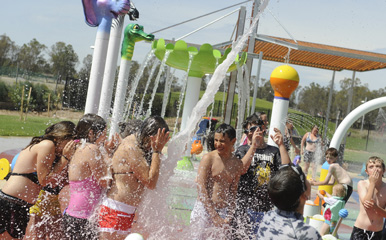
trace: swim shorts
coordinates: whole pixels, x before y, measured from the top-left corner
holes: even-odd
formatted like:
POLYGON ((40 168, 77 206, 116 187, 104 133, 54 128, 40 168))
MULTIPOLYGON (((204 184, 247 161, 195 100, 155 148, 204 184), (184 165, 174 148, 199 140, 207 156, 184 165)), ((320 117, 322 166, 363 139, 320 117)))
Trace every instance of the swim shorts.
MULTIPOLYGON (((196 229, 191 234, 191 239, 197 240, 201 240, 212 239, 216 236, 220 239, 222 239, 219 234, 224 233, 224 229, 216 227, 215 226, 209 214, 205 208, 204 204, 200 200, 196 200, 193 210, 192 210, 190 219, 191 229, 196 229)), ((222 208, 220 209, 216 209, 216 213, 217 212, 221 218, 225 219, 227 215, 227 208, 222 208)))
POLYGON ((9 195, 4 193, 0 189, 0 235, 6 231, 7 231, 10 236, 18 239, 22 239, 25 234, 29 219, 29 209, 32 205, 23 200, 9 195))
POLYGON ((38 198, 35 204, 30 209, 30 213, 31 215, 35 215, 40 217, 47 216, 56 216, 61 215, 60 204, 58 199, 58 195, 54 195, 47 192, 43 190, 41 190, 39 194, 38 198))
POLYGON ((132 223, 135 216, 136 207, 131 206, 121 202, 107 198, 103 200, 103 201, 100 207, 99 216, 99 228, 100 232, 108 232, 112 233, 115 232, 119 234, 123 234, 126 235, 131 232, 132 223))
POLYGON ((382 238, 382 230, 377 232, 370 231, 361 229, 354 226, 353 225, 353 230, 351 235, 350 240, 361 240, 366 239, 377 240, 381 240, 382 238))
POLYGON ((62 229, 65 234, 66 238, 66 239, 75 240, 85 240, 83 239, 92 240, 97 240, 98 238, 98 234, 97 229, 94 223, 93 222, 88 220, 89 219, 78 218, 71 216, 66 213, 65 213, 63 217, 63 226, 62 224, 63 229, 62 229))
POLYGON ((346 191, 346 195, 343 199, 344 202, 345 200, 346 204, 351 195, 353 191, 353 187, 349 185, 345 184, 341 184, 345 187, 346 191))
POLYGON ((304 155, 304 162, 309 163, 313 162, 314 160, 314 156, 315 152, 312 152, 305 150, 304 155))

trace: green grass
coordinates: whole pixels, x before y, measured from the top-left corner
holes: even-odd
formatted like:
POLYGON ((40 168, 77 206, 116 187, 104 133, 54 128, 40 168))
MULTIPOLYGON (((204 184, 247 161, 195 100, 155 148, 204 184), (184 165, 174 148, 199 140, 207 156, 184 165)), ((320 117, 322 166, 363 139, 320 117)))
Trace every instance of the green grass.
POLYGON ((36 136, 43 135, 46 128, 51 125, 58 122, 63 121, 63 119, 60 119, 43 117, 27 116, 26 121, 20 120, 20 116, 10 115, 0 115, 0 136, 36 136))
POLYGON ((368 160, 370 156, 377 156, 383 159, 386 159, 386 154, 369 152, 363 151, 358 151, 346 148, 345 152, 344 153, 344 161, 346 161, 354 163, 364 163, 368 160))

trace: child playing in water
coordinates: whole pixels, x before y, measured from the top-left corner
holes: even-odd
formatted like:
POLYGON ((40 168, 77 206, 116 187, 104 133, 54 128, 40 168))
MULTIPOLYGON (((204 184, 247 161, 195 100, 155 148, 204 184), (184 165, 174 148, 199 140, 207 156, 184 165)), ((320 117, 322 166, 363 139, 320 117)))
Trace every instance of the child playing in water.
POLYGON ((192 212, 190 221, 193 234, 193 239, 208 239, 221 236, 224 232, 224 228, 228 225, 231 217, 235 209, 235 199, 237 191, 237 186, 242 170, 244 164, 232 154, 233 146, 236 140, 236 132, 234 128, 227 124, 222 124, 215 130, 214 139, 215 150, 204 155, 199 165, 197 178, 198 192, 198 196, 192 212))
POLYGON ((331 234, 334 230, 339 219, 339 211, 344 208, 346 202, 342 199, 346 196, 346 191, 343 185, 341 184, 336 184, 333 188, 333 195, 326 193, 327 197, 325 197, 321 194, 318 191, 317 195, 326 202, 325 208, 323 214, 325 221, 322 226, 320 230, 321 235, 331 234))
POLYGON ((96 222, 90 219, 94 212, 101 198, 102 192, 108 185, 108 163, 109 153, 113 152, 115 137, 110 141, 106 143, 106 123, 104 119, 97 115, 93 114, 85 114, 79 121, 76 128, 77 137, 81 142, 81 146, 78 146, 69 164, 68 172, 69 180, 70 198, 68 207, 65 212, 63 219, 64 225, 64 231, 66 235, 66 239, 97 239, 98 235, 97 229, 95 228, 96 222))
POLYGON ((161 160, 161 152, 165 145, 169 139, 169 129, 167 124, 164 119, 158 116, 151 116, 144 120, 139 130, 133 134, 124 138, 112 158, 112 176, 113 178, 111 186, 107 193, 107 197, 102 202, 99 213, 99 223, 100 239, 113 240, 123 240, 131 230, 137 207, 143 201, 145 189, 154 189, 157 184, 161 160))
POLYGON ((385 171, 385 166, 384 161, 380 158, 375 156, 371 156, 366 163, 366 172, 370 178, 366 180, 362 180, 358 182, 358 193, 360 201, 360 210, 352 231, 350 240, 358 240, 367 239, 378 240, 382 239, 383 220, 386 218, 386 183, 382 182, 382 177, 385 171))
POLYGON ((330 148, 325 151, 326 160, 329 164, 329 167, 328 172, 324 180, 320 181, 315 181, 311 178, 310 181, 311 185, 317 186, 322 185, 333 185, 337 180, 337 183, 341 184, 345 187, 346 191, 346 195, 343 200, 347 202, 352 193, 353 189, 353 183, 351 178, 345 169, 344 169, 337 163, 336 162, 338 158, 338 153, 337 149, 333 148, 330 148))
POLYGON ((34 137, 28 146, 21 151, 12 173, 0 192, 0 239, 19 239, 23 238, 30 217, 29 212, 29 208, 37 202, 39 194, 43 187, 54 187, 58 185, 57 178, 68 163, 68 160, 71 156, 75 148, 75 144, 72 140, 74 137, 75 124, 68 121, 62 121, 47 128, 42 136, 34 137))

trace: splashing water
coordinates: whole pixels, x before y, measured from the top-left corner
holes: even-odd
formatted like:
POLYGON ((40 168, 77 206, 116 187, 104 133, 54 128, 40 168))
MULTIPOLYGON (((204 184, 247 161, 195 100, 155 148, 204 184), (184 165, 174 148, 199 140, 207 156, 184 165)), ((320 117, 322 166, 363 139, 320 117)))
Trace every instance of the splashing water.
POLYGON ((185 92, 187 85, 188 78, 188 74, 190 70, 191 65, 193 57, 193 54, 189 53, 189 61, 187 70, 186 74, 183 79, 183 85, 180 93, 177 111, 177 114, 175 122, 173 136, 175 136, 177 132, 177 128, 179 115, 184 98, 185 92))
POLYGON ((173 77, 175 73, 176 69, 174 69, 173 74, 170 74, 170 71, 166 72, 168 73, 166 78, 165 89, 163 99, 162 109, 161 112, 161 117, 164 118, 168 101, 169 99, 169 95, 171 90, 171 86, 173 81, 173 77))
POLYGON ((144 99, 153 76, 157 67, 160 62, 158 59, 159 58, 156 58, 156 62, 153 65, 149 76, 145 87, 143 95, 141 101, 139 109, 137 113, 137 118, 141 116, 142 114, 144 99))
POLYGON ((245 102, 246 98, 245 94, 244 77, 243 78, 245 71, 244 73, 244 68, 243 68, 238 65, 237 66, 237 72, 238 70, 237 76, 238 96, 238 113, 236 131, 236 139, 240 139, 242 134, 242 127, 243 117, 245 114, 245 102))
POLYGON ((244 75, 244 89, 245 91, 244 95, 246 96, 246 100, 247 108, 246 106, 247 114, 249 115, 251 114, 250 109, 250 73, 248 66, 249 65, 245 65, 247 64, 243 65, 245 74, 244 75))
POLYGON ((227 84, 226 84, 227 82, 225 77, 224 76, 223 83, 223 95, 222 104, 222 108, 221 115, 223 119, 224 117, 224 113, 225 97, 225 93, 227 89, 227 84))
POLYGON ((146 117, 149 117, 151 115, 151 111, 152 105, 160 79, 161 75, 163 72, 164 71, 166 62, 171 52, 171 50, 166 50, 165 55, 160 66, 160 69, 158 73, 155 81, 153 90, 152 95, 150 101, 150 102, 146 115, 146 117))
MULTIPOLYGON (((142 230, 150 234, 148 239, 189 239, 190 229, 187 227, 182 231, 181 221, 175 216, 170 216, 170 206, 167 201, 171 190, 171 185, 170 180, 177 161, 181 159, 184 154, 187 144, 190 140, 194 130, 205 113, 209 105, 214 101, 214 97, 222 82, 230 65, 232 64, 238 53, 242 51, 249 37, 252 33, 262 12, 266 7, 269 1, 261 1, 260 9, 247 32, 242 36, 233 45, 232 50, 227 57, 216 69, 211 79, 208 84, 206 91, 193 109, 190 117, 187 122, 186 128, 173 137, 168 144, 168 154, 167 159, 163 158, 161 162, 161 171, 156 189, 151 191, 147 191, 144 200, 138 210, 141 216, 139 219, 138 224, 144 228, 142 230)), ((192 231, 200 231, 198 228, 192 231)))
POLYGON ((145 68, 150 61, 150 59, 154 57, 154 53, 155 51, 153 48, 147 55, 142 64, 130 88, 131 89, 129 95, 129 96, 126 102, 126 108, 124 116, 124 121, 127 121, 127 119, 130 114, 129 114, 134 96, 136 90, 138 85, 138 83, 143 74, 145 68))

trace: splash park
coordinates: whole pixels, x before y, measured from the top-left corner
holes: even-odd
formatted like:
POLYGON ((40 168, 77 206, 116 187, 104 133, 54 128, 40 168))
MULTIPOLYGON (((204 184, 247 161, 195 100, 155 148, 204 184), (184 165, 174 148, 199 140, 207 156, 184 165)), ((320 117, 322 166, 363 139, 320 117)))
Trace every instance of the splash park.
MULTIPOLYGON (((328 148, 336 149, 340 157, 344 156, 346 138, 351 126, 365 114, 386 106, 386 97, 370 100, 350 111, 335 130, 328 126, 328 109, 325 122, 312 118, 306 119, 290 109, 290 98, 301 82, 301 73, 296 70, 297 64, 307 66, 338 70, 347 69, 361 71, 358 67, 376 60, 358 51, 354 54, 343 49, 314 48, 296 39, 283 39, 256 34, 260 16, 267 10, 268 0, 254 1, 250 25, 246 26, 246 10, 243 6, 234 11, 240 13, 237 22, 238 31, 234 40, 220 44, 193 44, 180 39, 166 40, 146 31, 143 25, 133 23, 123 26, 125 17, 133 21, 138 18, 138 11, 129 0, 116 1, 82 0, 86 24, 97 29, 91 70, 88 83, 85 113, 97 115, 109 126, 103 130, 107 143, 123 132, 120 124, 139 119, 143 124, 130 135, 119 142, 107 161, 109 170, 101 179, 108 179, 118 186, 108 186, 101 194, 87 221, 100 224, 100 209, 115 196, 120 196, 121 201, 115 201, 111 204, 115 219, 98 227, 93 226, 98 239, 98 230, 104 228, 110 235, 100 239, 129 239, 133 240, 154 239, 240 239, 234 233, 240 231, 249 231, 249 227, 234 223, 226 217, 221 217, 225 224, 216 224, 213 216, 220 216, 220 210, 214 207, 214 201, 204 201, 203 215, 208 214, 208 224, 197 227, 191 224, 191 215, 203 193, 210 195, 209 191, 225 191, 225 199, 231 198, 231 187, 225 190, 215 184, 221 181, 221 177, 235 170, 231 169, 215 177, 206 186, 206 190, 200 189, 200 168, 211 152, 220 152, 209 147, 210 135, 222 122, 235 127, 234 145, 223 147, 232 153, 228 158, 232 160, 245 137, 251 132, 256 139, 256 132, 262 131, 261 145, 275 148, 280 156, 282 152, 284 134, 291 143, 287 151, 290 162, 282 165, 289 165, 301 180, 303 189, 295 202, 302 209, 290 210, 300 214, 299 221, 306 224, 306 228, 321 234, 326 219, 325 208, 331 203, 326 200, 335 194, 334 186, 339 185, 340 177, 332 177, 335 183, 316 185, 312 182, 321 182, 330 177, 335 162, 328 162, 325 153, 328 148), (164 143, 160 144, 163 132, 159 130, 149 136, 143 136, 144 142, 131 145, 134 138, 144 127, 143 122, 154 116, 151 105, 158 104, 162 106, 160 118, 165 118, 173 80, 171 72, 177 70, 182 72, 180 93, 175 107, 177 117, 169 122, 170 138, 164 137, 164 143), (267 113, 259 113, 257 122, 253 129, 243 125, 256 111, 257 84, 250 86, 251 71, 254 59, 258 61, 258 76, 263 59, 276 62, 269 79, 274 96, 267 123, 261 117, 267 113), (135 76, 130 76, 135 45, 139 41, 149 42, 149 50, 135 76), (128 158, 137 158, 136 149, 142 153, 153 154, 150 161, 133 166, 124 161, 128 158), (148 97, 137 92, 138 86, 143 79, 145 68, 150 69, 144 92, 149 92, 148 97), (222 92, 223 100, 217 116, 213 111, 216 93, 222 92), (302 54, 312 56, 311 61, 326 59, 325 63, 301 63, 302 54), (164 88, 161 103, 156 103, 157 89, 164 80, 164 88), (354 62, 353 58, 361 62, 356 70, 343 65, 347 62, 354 62), (135 179, 137 168, 145 168, 146 176, 135 179), (113 163, 118 151, 126 153, 118 164, 113 163), (208 80, 204 94, 200 96, 203 78, 208 80), (209 233, 210 238, 196 238, 199 232, 209 233), (234 99, 237 93, 237 111, 234 107, 234 99), (128 184, 116 184, 120 181, 135 182, 128 184), (130 151, 121 150, 126 143, 130 151), (300 166, 304 173, 296 170, 295 165, 300 166), (127 199, 131 199, 132 205, 124 203, 127 199), (335 58, 347 58, 333 63, 335 58), (157 171, 156 177, 149 177, 157 171), (212 206, 214 213, 207 209, 212 206), (279 52, 279 57, 272 55, 279 52), (119 59, 119 70, 116 74, 119 59)), ((351 189, 351 197, 334 213, 337 218, 336 225, 322 239, 349 239, 358 216, 361 202, 358 192, 358 182, 369 181, 364 166, 343 166, 343 161, 337 161, 350 180, 346 187, 345 194, 351 189)), ((21 149, 14 149, 0 154, 0 171, 1 187, 6 185, 6 178, 13 170, 21 149)), ((57 195, 61 214, 65 213, 72 201, 70 185, 66 184, 57 195)), ((251 170, 260 188, 265 175, 280 171, 283 166, 272 166, 267 172, 251 170)), ((251 159, 244 172, 236 177, 236 192, 238 182, 258 157, 253 151, 251 159)), ((29 239, 40 225, 28 226, 25 239, 29 239)), ((51 200, 40 195, 38 201, 49 205, 51 200)), ((77 147, 85 148, 87 142, 77 139, 77 147)), ((213 138, 215 148, 221 146, 215 132, 213 138)), ((205 175, 215 175, 215 163, 205 175)), ((233 199, 231 204, 226 203, 228 211, 238 201, 233 199)), ((46 231, 45 238, 56 239, 54 235, 46 231)), ((256 239, 257 232, 249 233, 249 239, 256 239)), ((52 223, 45 219, 43 214, 41 225, 52 223)), ((69 164, 74 160, 64 155, 69 164)), ((63 236, 72 229, 68 228, 63 231, 63 236)), ((73 157, 79 152, 74 146, 73 157)), ((283 163, 285 156, 281 156, 279 165, 283 163)), ((39 178, 38 166, 34 170, 39 178)), ((237 161, 243 162, 245 158, 241 157, 237 161)), ((256 140, 250 140, 251 147, 256 140)), ((89 196, 96 194, 90 190, 89 196)), ((332 103, 329 97, 329 108, 332 103)))

